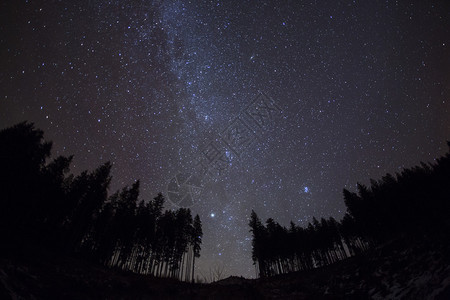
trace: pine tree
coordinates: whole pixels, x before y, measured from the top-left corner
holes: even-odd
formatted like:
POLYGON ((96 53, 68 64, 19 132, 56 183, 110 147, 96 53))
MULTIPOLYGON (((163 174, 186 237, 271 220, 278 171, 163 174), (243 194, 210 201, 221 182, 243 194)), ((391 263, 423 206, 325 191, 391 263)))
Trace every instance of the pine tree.
POLYGON ((195 258, 199 258, 200 256, 201 246, 203 233, 202 228, 202 224, 199 215, 197 214, 194 219, 193 223, 192 240, 193 253, 192 264, 192 273, 191 280, 194 281, 195 258))

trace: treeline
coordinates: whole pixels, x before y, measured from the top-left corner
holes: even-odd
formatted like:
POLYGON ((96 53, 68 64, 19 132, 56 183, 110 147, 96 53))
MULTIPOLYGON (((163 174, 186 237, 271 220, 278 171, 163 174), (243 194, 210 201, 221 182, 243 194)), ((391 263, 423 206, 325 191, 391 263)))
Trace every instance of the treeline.
POLYGON ((378 181, 371 179, 370 187, 357 183, 357 193, 343 189, 344 201, 348 211, 340 223, 332 218, 326 219, 322 218, 320 222, 315 218, 304 229, 291 222, 289 229, 269 218, 264 225, 255 212, 251 213, 249 224, 252 235, 252 258, 257 269, 257 274, 262 277, 315 268, 330 264, 354 255, 366 250, 373 246, 402 235, 414 235, 448 231, 450 226, 450 152, 444 156, 429 164, 422 163, 418 166, 404 170, 394 175, 388 174, 378 181))
POLYGON ((326 219, 322 218, 320 222, 315 218, 304 228, 291 222, 289 228, 280 225, 271 218, 267 220, 265 226, 254 211, 252 211, 249 224, 253 235, 252 244, 252 258, 257 269, 257 274, 262 277, 270 276, 303 270, 307 270, 327 265, 349 257, 367 249, 369 246, 368 242, 359 235, 354 234, 354 225, 349 218, 345 218, 345 222, 339 223, 333 218, 326 219))
POLYGON ((111 164, 107 162, 91 172, 85 171, 76 177, 69 173, 72 157, 59 157, 46 164, 51 154, 52 143, 44 141, 43 131, 35 129, 33 124, 24 122, 0 131, 0 235, 3 251, 14 250, 17 245, 24 247, 41 247, 62 253, 75 254, 101 263, 105 265, 144 274, 177 278, 188 281, 193 280, 195 261, 200 255, 202 236, 202 226, 198 215, 193 218, 189 209, 168 210, 164 211, 164 196, 160 193, 150 201, 139 200, 139 181, 109 196, 108 191, 111 180, 111 164))

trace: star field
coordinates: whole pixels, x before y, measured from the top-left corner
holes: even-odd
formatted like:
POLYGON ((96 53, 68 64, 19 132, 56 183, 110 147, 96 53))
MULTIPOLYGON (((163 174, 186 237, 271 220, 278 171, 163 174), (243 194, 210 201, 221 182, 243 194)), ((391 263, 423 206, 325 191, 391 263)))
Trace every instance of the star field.
POLYGON ((341 189, 354 189, 357 182, 368 183, 369 179, 396 172, 424 161, 430 161, 446 152, 446 140, 450 140, 450 4, 446 1, 287 1, 282 4, 275 1, 7 1, 0 5, 0 128, 26 120, 33 122, 54 142, 53 156, 74 154, 72 173, 90 170, 109 160, 113 163, 112 192, 140 178, 142 199, 151 199, 160 191, 170 198, 166 205, 180 204, 181 195, 191 195, 183 202, 202 218, 204 237, 196 274, 208 276, 210 266, 223 265, 226 275, 256 276, 251 259, 251 237, 247 223, 252 208, 263 219, 270 217, 287 226, 291 220, 304 226, 315 216, 341 218, 345 212, 341 189), (259 94, 273 110, 251 110, 259 94), (223 142, 237 132, 241 134, 240 147, 223 142), (259 126, 256 116, 264 112, 264 126, 259 126))

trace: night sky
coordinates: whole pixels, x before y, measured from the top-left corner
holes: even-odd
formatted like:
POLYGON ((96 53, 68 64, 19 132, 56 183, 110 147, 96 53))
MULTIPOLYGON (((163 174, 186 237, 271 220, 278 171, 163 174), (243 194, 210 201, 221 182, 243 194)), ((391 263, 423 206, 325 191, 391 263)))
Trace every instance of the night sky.
POLYGON ((341 189, 355 190, 356 182, 369 183, 370 178, 378 179, 387 173, 394 173, 423 161, 430 162, 447 151, 446 142, 450 137, 450 1, 181 1, 7 1, 0 3, 0 128, 27 120, 44 130, 46 139, 54 141, 53 156, 75 154, 71 171, 78 175, 84 169, 92 170, 109 159, 113 164, 111 193, 140 179, 142 199, 151 199, 160 191, 168 198, 167 209, 185 205, 202 218, 204 235, 197 275, 208 275, 210 267, 223 266, 226 275, 256 276, 251 257, 251 236, 247 222, 253 208, 263 220, 272 217, 286 227, 292 221, 304 226, 315 216, 341 218, 345 212, 341 189))

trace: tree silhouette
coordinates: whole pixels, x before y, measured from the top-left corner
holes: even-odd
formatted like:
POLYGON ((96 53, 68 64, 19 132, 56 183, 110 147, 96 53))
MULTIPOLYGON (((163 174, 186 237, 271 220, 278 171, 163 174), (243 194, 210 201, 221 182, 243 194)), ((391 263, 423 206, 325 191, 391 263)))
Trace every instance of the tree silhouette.
POLYGON ((371 247, 406 234, 416 237, 421 234, 433 234, 437 232, 448 232, 450 226, 448 219, 450 211, 450 152, 432 164, 426 164, 422 162, 417 166, 404 170, 395 176, 387 174, 380 180, 370 180, 370 187, 357 183, 357 193, 344 189, 343 196, 347 211, 340 223, 333 218, 317 220, 314 216, 311 223, 304 228, 298 226, 291 222, 288 230, 269 217, 264 227, 254 210, 250 216, 249 224, 252 235, 252 258, 257 269, 257 274, 262 277, 325 266, 367 250, 371 247))
POLYGON ((9 128, 4 129, 0 131, 0 203, 1 207, 0 212, 0 218, 1 234, 4 240, 10 238, 14 238, 18 233, 25 234, 30 238, 35 237, 30 229, 37 225, 38 221, 46 218, 38 214, 43 212, 39 209, 41 197, 44 192, 41 186, 42 175, 46 160, 50 157, 52 143, 43 141, 43 131, 35 129, 32 123, 23 122, 9 128))
POLYGON ((0 131, 0 236, 5 244, 12 247, 31 248, 39 245, 69 254, 76 254, 99 262, 108 266, 156 276, 166 276, 191 281, 194 277, 194 262, 200 255, 202 236, 201 222, 198 214, 193 221, 190 209, 181 208, 175 211, 164 211, 164 197, 160 192, 151 202, 139 199, 140 181, 108 196, 108 190, 111 180, 111 163, 107 162, 91 172, 84 171, 76 177, 70 174, 70 167, 73 157, 58 157, 46 165, 46 160, 50 157, 52 143, 44 141, 43 132, 30 123, 24 122, 0 131))
POLYGON ((193 251, 192 264, 192 273, 191 280, 194 281, 195 258, 199 258, 200 256, 201 246, 203 233, 202 228, 202 224, 199 215, 197 214, 194 219, 192 235, 191 236, 191 242, 193 251))

